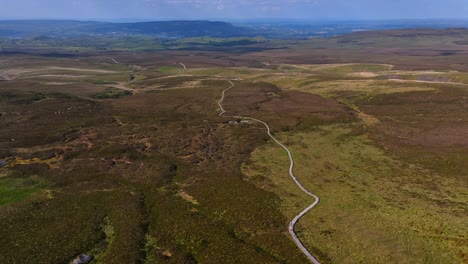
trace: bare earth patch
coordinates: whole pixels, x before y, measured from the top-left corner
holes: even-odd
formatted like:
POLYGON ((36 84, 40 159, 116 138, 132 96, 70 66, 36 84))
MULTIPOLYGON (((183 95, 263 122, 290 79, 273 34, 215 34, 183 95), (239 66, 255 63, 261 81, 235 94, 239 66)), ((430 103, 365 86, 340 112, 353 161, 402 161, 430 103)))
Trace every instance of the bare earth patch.
POLYGON ((53 70, 57 70, 74 71, 88 72, 101 73, 117 73, 117 71, 107 70, 96 69, 82 68, 56 67, 43 67, 45 68, 33 69, 33 71, 53 70))
POLYGON ((462 83, 447 81, 439 81, 433 80, 435 81, 427 80, 413 80, 395 79, 388 79, 389 81, 400 82, 405 82, 422 83, 431 83, 448 84, 463 85, 467 85, 463 83, 462 83))
POLYGON ((195 205, 198 205, 199 203, 196 199, 184 191, 180 191, 178 194, 180 197, 188 202, 189 202, 195 205))
POLYGON ((72 78, 81 77, 87 77, 89 76, 78 75, 80 76, 75 75, 47 74, 39 74, 41 73, 51 71, 60 71, 83 72, 94 73, 111 74, 118 73, 117 71, 97 69, 93 69, 66 67, 59 67, 51 66, 53 67, 29 68, 13 68, 5 69, 0 71, 0 79, 8 80, 12 80, 17 78, 23 75, 34 75, 29 77, 41 77, 74 77, 72 78))
POLYGON ((62 82, 46 82, 43 84, 48 85, 65 85, 70 84, 72 83, 62 82))
POLYGON ((350 74, 352 76, 359 77, 368 78, 372 78, 378 76, 376 73, 370 72, 359 72, 350 74))
POLYGON ((45 78, 49 77, 58 78, 81 78, 92 77, 88 75, 79 75, 61 74, 45 74, 43 75, 30 76, 23 78, 25 79, 30 78, 28 79, 45 78))
POLYGON ((378 118, 377 118, 371 115, 369 115, 363 112, 358 112, 358 116, 363 122, 365 124, 368 126, 373 126, 381 122, 380 121, 378 118))

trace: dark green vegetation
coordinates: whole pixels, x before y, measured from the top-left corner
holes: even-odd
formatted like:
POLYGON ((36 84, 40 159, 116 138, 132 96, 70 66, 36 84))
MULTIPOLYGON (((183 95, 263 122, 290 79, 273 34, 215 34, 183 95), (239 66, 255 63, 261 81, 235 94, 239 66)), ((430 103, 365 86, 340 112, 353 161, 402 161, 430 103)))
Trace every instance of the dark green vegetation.
POLYGON ((104 51, 127 51, 136 52, 140 51, 173 50, 210 51, 251 52, 277 48, 281 41, 267 40, 261 37, 243 37, 221 38, 205 37, 174 39, 166 39, 155 37, 145 36, 112 37, 106 36, 84 36, 80 37, 60 38, 38 37, 30 37, 18 39, 0 39, 0 44, 2 48, 0 54, 35 54, 42 53, 46 56, 57 57, 70 57, 89 56, 89 52, 104 51), (56 52, 59 47, 60 53, 56 52))
POLYGON ((9 162, 0 169, 0 256, 3 263, 67 263, 80 254, 87 253, 96 257, 95 263, 303 263, 307 261, 289 238, 286 224, 310 201, 300 193, 287 174, 287 160, 284 153, 270 143, 263 127, 255 123, 229 124, 233 119, 219 117, 216 110, 221 91, 229 86, 228 79, 237 84, 227 95, 224 106, 230 113, 251 116, 267 121, 281 140, 291 147, 297 163, 297 174, 307 187, 322 197, 322 203, 299 223, 298 234, 315 255, 324 263, 463 263, 467 261, 466 184, 468 152, 466 139, 467 121, 468 48, 463 44, 467 34, 464 30, 435 31, 408 32, 363 33, 323 40, 290 41, 274 42, 262 39, 219 39, 203 38, 171 40, 183 50, 125 51, 132 38, 115 38, 99 52, 92 41, 88 50, 76 51, 79 41, 75 46, 41 38, 33 40, 48 45, 29 45, 26 40, 1 40, 12 49, 0 55, 0 160, 9 162), (411 46, 415 38, 428 45, 422 48, 411 46), (242 49, 253 45, 257 50, 242 49))
MULTIPOLYGON (((6 169, 5 184, 24 184, 17 176, 41 179, 50 183, 51 191, 20 203, 10 204, 1 208, 1 231, 0 246, 4 263, 13 263, 20 258, 23 263, 57 263, 69 261, 82 252, 91 252, 103 263, 205 262, 256 263, 283 262, 299 263, 305 261, 285 234, 284 224, 288 221, 277 208, 279 198, 243 180, 240 165, 254 147, 261 144, 264 138, 251 134, 248 127, 232 127, 216 114, 216 101, 227 82, 222 80, 205 81, 184 77, 165 78, 156 72, 155 77, 131 83, 137 93, 133 96, 95 101, 96 95, 89 95, 81 82, 68 84, 76 89, 37 93, 28 86, 23 86, 19 76, 2 87, 1 107, 2 117, 1 138, 2 157, 12 162, 6 169), (168 90, 138 92, 151 84, 168 90), (195 94, 190 82, 197 82, 195 94)), ((99 79, 112 78, 113 72, 109 72, 99 79)), ((260 90, 266 86, 259 84, 249 88, 260 90)), ((51 85, 42 84, 34 88, 41 89, 51 85)), ((24 196, 22 188, 15 195, 24 196)), ((57 61, 43 61, 42 63, 61 63, 57 61)), ((93 74, 88 66, 86 75, 93 74)), ((265 89, 278 89, 267 85, 265 89)), ((52 70, 44 75, 54 75, 52 70)))

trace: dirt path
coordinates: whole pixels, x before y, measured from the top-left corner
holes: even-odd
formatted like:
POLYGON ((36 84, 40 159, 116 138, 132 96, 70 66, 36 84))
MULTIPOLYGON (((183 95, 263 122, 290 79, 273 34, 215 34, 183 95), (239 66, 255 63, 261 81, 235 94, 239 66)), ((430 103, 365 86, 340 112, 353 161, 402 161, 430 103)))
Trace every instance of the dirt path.
POLYGON ((220 111, 222 112, 218 115, 224 117, 229 117, 241 119, 254 121, 263 124, 267 129, 267 133, 271 139, 272 139, 280 146, 285 150, 288 155, 290 161, 289 174, 298 187, 305 193, 310 196, 314 199, 313 203, 306 208, 293 218, 293 219, 289 224, 288 230, 292 238, 296 244, 311 262, 315 264, 321 264, 309 251, 303 244, 297 236, 294 229, 297 222, 309 211, 318 204, 320 200, 319 197, 305 189, 303 185, 299 181, 296 177, 293 172, 294 166, 294 161, 291 153, 289 149, 272 135, 271 129, 267 123, 261 120, 250 117, 236 116, 225 116, 226 110, 223 108, 222 103, 225 98, 225 93, 229 90, 236 86, 232 81, 228 80, 231 86, 222 91, 222 96, 218 103, 220 111))

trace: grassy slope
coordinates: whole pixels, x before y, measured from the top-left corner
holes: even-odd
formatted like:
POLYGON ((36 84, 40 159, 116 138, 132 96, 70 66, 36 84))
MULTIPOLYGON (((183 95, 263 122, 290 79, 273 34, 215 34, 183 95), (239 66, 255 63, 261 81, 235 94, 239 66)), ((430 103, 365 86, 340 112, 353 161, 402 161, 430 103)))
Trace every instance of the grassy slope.
MULTIPOLYGON (((297 163, 296 173, 305 186, 321 197, 320 205, 302 220, 298 228, 300 235, 310 247, 326 254, 333 262, 352 263, 359 261, 366 263, 461 263, 459 257, 465 249, 459 244, 467 231, 461 216, 463 199, 454 197, 463 190, 455 181, 438 176, 423 168, 396 160, 374 147, 366 136, 352 133, 352 128, 344 126, 326 126, 309 133, 287 133, 280 136, 281 140, 291 147, 297 163), (447 201, 451 201, 451 207, 444 206, 447 201), (437 188, 433 189, 436 181, 437 188)), ((291 218, 305 206, 310 199, 297 194, 297 188, 287 177, 285 154, 272 143, 255 151, 252 156, 252 164, 245 165, 244 170, 258 185, 281 195, 284 212, 291 218)))
MULTIPOLYGON (((319 127, 316 131, 283 133, 281 139, 290 146, 295 154, 297 166, 296 172, 304 183, 322 198, 322 203, 301 222, 302 236, 319 257, 325 251, 329 260, 342 263, 353 263, 357 260, 367 263, 386 263, 390 262, 407 263, 456 263, 465 261, 467 249, 464 238, 467 231, 464 225, 466 218, 463 213, 463 205, 466 201, 463 173, 465 164, 460 157, 467 155, 459 148, 440 148, 437 144, 420 148, 392 141, 392 136, 381 136, 389 133, 380 130, 380 122, 386 123, 386 116, 405 122, 400 130, 408 129, 404 124, 410 119, 414 129, 426 127, 428 122, 444 127, 444 119, 449 120, 456 118, 463 121, 463 107, 458 101, 457 112, 436 111, 448 108, 444 103, 454 99, 441 99, 457 91, 449 89, 451 85, 375 80, 380 75, 388 74, 389 68, 365 65, 345 65, 339 66, 299 67, 293 76, 254 76, 254 78, 266 80, 290 89, 297 89, 338 99, 357 111, 362 123, 368 127, 365 131, 360 125, 319 127), (407 104, 411 104, 416 112, 422 111, 418 105, 425 102, 412 103, 403 99, 413 96, 423 96, 429 92, 435 101, 440 100, 440 105, 431 104, 434 110, 419 118, 413 113, 393 113, 385 105, 390 98, 399 98, 396 108, 407 109, 407 104), (373 100, 378 97, 379 105, 375 109, 383 108, 376 117, 363 112, 359 109, 373 100), (351 74, 364 71, 377 74, 369 78, 356 78, 351 74), (385 146, 392 144, 399 147, 384 152, 375 145, 385 146), (444 168, 450 163, 452 170, 444 168)), ((302 195, 296 196, 297 188, 287 177, 285 152, 271 144, 255 151, 250 162, 244 165, 244 171, 259 186, 277 193, 282 197, 283 210, 291 218, 305 206, 308 199, 302 195)), ((397 128, 397 122, 384 127, 387 131, 397 128)), ((417 72, 405 72, 418 76, 417 72)), ((460 130, 452 133, 464 133, 460 130)))

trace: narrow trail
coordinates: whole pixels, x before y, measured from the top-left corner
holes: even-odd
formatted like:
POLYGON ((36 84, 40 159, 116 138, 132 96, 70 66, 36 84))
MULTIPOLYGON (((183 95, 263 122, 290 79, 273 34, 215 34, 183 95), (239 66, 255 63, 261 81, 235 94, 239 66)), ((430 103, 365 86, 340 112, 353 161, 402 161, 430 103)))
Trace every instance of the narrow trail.
POLYGON ((222 104, 225 98, 225 93, 236 86, 230 79, 229 82, 231 86, 222 91, 222 97, 218 102, 219 108, 222 112, 218 115, 222 117, 240 118, 238 119, 251 120, 263 124, 267 129, 267 133, 271 139, 272 139, 287 152, 290 162, 289 170, 289 174, 299 188, 305 193, 310 196, 314 199, 313 203, 306 208, 297 215, 290 221, 289 225, 288 230, 292 238, 296 244, 301 250, 306 257, 314 264, 321 264, 309 251, 303 244, 297 236, 294 230, 297 222, 308 212, 319 203, 320 200, 319 197, 305 189, 296 177, 293 172, 294 166, 294 161, 291 153, 289 149, 272 135, 271 129, 267 123, 261 120, 250 117, 236 116, 228 116, 224 115, 227 111, 223 108, 222 104))

